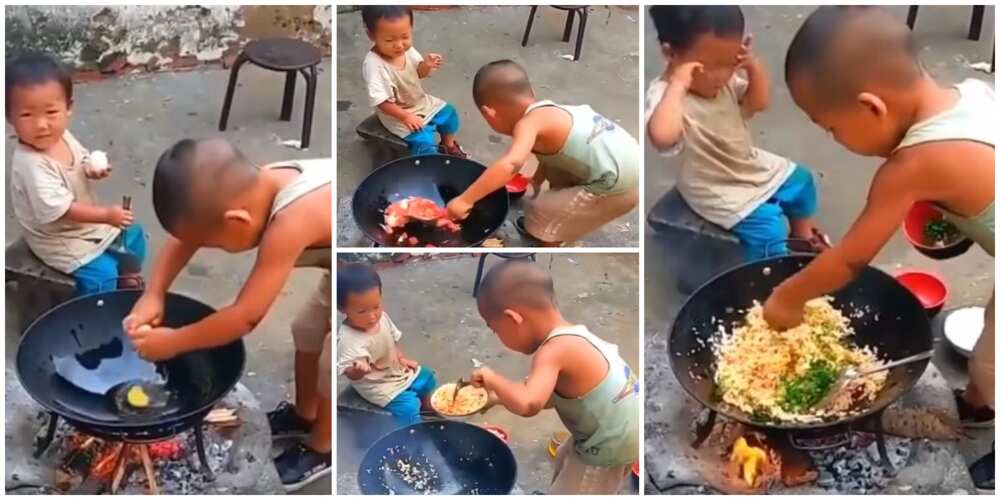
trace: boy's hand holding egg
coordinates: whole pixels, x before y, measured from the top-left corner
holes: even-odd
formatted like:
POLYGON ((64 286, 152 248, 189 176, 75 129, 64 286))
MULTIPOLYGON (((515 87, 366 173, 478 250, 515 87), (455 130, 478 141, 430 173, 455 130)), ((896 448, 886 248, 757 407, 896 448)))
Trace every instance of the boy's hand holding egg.
POLYGON ((85 175, 90 179, 96 180, 105 178, 110 175, 111 169, 106 153, 98 150, 90 153, 88 162, 84 169, 85 175))

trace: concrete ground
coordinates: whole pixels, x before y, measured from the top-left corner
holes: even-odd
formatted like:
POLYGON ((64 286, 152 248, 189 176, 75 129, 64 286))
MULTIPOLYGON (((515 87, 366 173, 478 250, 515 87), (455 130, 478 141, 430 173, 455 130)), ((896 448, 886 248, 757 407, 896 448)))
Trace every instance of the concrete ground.
MULTIPOLYGON (((863 207, 868 185, 879 164, 879 160, 852 155, 810 121, 792 102, 782 76, 785 52, 792 37, 814 6, 744 6, 748 30, 754 34, 753 46, 773 77, 772 100, 769 109, 754 118, 751 123, 756 145, 808 165, 816 175, 820 196, 819 223, 835 240, 843 234, 863 207)), ((915 34, 922 60, 931 74, 941 82, 958 82, 970 77, 993 83, 994 77, 969 68, 970 63, 989 62, 993 45, 995 9, 987 8, 982 38, 979 42, 965 40, 972 8, 955 6, 922 6, 916 23, 915 34)), ((874 264, 890 273, 905 266, 934 271, 945 277, 951 292, 946 308, 985 304, 994 286, 994 260, 977 247, 962 257, 948 261, 937 261, 924 257, 909 245, 901 234, 897 234, 877 257, 874 264)), ((666 359, 665 341, 671 324, 684 299, 674 288, 675 279, 663 264, 672 244, 658 239, 648 226, 645 236, 646 267, 645 280, 645 340, 646 380, 651 380, 652 367, 666 359)), ((664 159, 646 147, 645 205, 648 209, 674 185, 675 179, 671 172, 677 166, 669 159, 664 159)), ((963 359, 955 354, 945 341, 939 341, 934 361, 953 387, 964 387, 967 377, 963 359)), ((655 31, 648 16, 644 14, 645 34, 644 82, 650 81, 663 71, 655 31)), ((989 451, 994 437, 993 429, 973 432, 973 439, 962 442, 963 455, 970 463, 989 451)), ((906 6, 888 7, 901 21, 906 19, 906 6)))
MULTIPOLYGON (((261 164, 291 158, 332 158, 330 61, 322 62, 310 150, 302 151, 282 146, 279 141, 300 138, 304 85, 299 85, 291 122, 278 121, 284 76, 248 65, 243 69, 226 133, 216 131, 229 71, 216 68, 187 72, 129 76, 75 86, 74 109, 70 130, 86 148, 107 150, 113 169, 112 177, 97 183, 99 198, 106 203, 119 203, 123 194, 132 195, 136 219, 150 235, 147 269, 166 236, 156 220, 151 203, 151 182, 156 160, 168 146, 185 137, 222 136, 234 142, 248 157, 261 164)), ((299 308, 314 290, 321 273, 314 270, 296 270, 265 320, 245 339, 248 356, 243 382, 260 400, 262 407, 269 410, 292 394, 293 348, 288 326, 299 308)), ((171 289, 219 308, 234 300, 254 261, 255 253, 231 255, 211 249, 198 253, 171 289)), ((8 296, 6 358, 11 365, 16 348, 16 314, 8 296)), ((5 227, 7 244, 16 240, 22 232, 7 201, 5 227)), ((331 493, 331 482, 322 479, 302 492, 307 493, 331 493)), ((5 144, 8 163, 15 143, 9 126, 5 144)))
MULTIPOLYGON (((527 47, 521 47, 520 42, 529 11, 527 7, 464 6, 440 11, 415 13, 414 46, 422 53, 435 52, 444 55, 444 66, 424 82, 426 91, 455 105, 462 120, 457 139, 475 160, 487 165, 505 151, 510 141, 492 131, 477 111, 471 96, 472 77, 481 66, 493 60, 511 58, 526 67, 538 97, 566 104, 587 104, 615 121, 638 139, 639 54, 637 45, 639 12, 635 7, 591 7, 580 60, 576 62, 565 60, 562 56, 573 53, 576 31, 570 43, 560 42, 566 13, 550 8, 539 8, 527 47)), ((350 210, 350 199, 356 188, 372 170, 394 157, 367 144, 355 132, 356 126, 374 112, 369 105, 361 72, 362 62, 370 45, 358 12, 338 13, 337 36, 337 85, 338 243, 340 247, 371 246, 354 222, 350 210)), ((585 238, 581 244, 592 247, 637 247, 639 242, 639 211, 635 210, 585 238)), ((523 246, 509 221, 499 233, 509 246, 523 246)), ((507 219, 512 222, 518 212, 516 205, 507 219)))
MULTIPOLYGON (((407 355, 434 370, 439 383, 454 381, 471 373, 473 356, 505 376, 515 379, 528 374, 531 358, 506 350, 479 316, 471 294, 478 257, 462 255, 392 266, 380 269, 384 290, 384 308, 403 333, 401 347, 407 355)), ((639 364, 638 259, 635 254, 539 254, 537 262, 553 274, 560 307, 568 320, 587 325, 596 335, 618 345, 625 360, 633 367, 639 364)), ((469 422, 499 425, 510 432, 518 470, 518 486, 525 493, 548 490, 552 474, 552 460, 546 449, 553 432, 564 429, 554 411, 545 411, 527 420, 495 407, 483 415, 472 417, 469 422)), ((338 403, 337 451, 338 459, 337 494, 357 493, 357 468, 365 450, 377 439, 392 429, 392 424, 369 413, 360 417, 338 403), (383 426, 378 433, 372 427, 383 426)), ((337 384, 341 391, 346 387, 347 378, 340 377, 337 384)), ((487 267, 501 260, 491 255, 487 267)))

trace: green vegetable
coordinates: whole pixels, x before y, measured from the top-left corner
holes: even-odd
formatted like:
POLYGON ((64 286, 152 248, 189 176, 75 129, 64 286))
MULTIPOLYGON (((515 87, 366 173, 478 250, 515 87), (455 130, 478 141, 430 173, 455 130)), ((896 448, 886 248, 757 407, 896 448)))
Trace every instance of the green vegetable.
POLYGON ((959 230, 954 224, 947 220, 943 219, 936 219, 928 222, 924 229, 924 236, 931 242, 949 244, 960 236, 959 230))
POLYGON ((823 360, 814 360, 810 364, 805 374, 791 379, 783 383, 781 388, 783 396, 782 408, 787 411, 800 413, 819 403, 831 388, 838 378, 838 373, 830 362, 823 360))

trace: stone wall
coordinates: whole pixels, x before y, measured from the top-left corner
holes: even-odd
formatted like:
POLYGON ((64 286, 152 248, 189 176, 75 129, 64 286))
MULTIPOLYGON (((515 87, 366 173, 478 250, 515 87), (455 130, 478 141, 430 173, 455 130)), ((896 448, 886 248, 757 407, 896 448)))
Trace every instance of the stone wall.
POLYGON ((281 36, 300 38, 323 48, 326 53, 330 54, 332 25, 332 6, 38 6, 22 5, 5 7, 5 45, 8 56, 28 51, 39 51, 54 54, 76 71, 97 71, 103 73, 115 73, 134 68, 151 71, 192 67, 202 64, 223 62, 232 58, 241 46, 251 39, 281 36))

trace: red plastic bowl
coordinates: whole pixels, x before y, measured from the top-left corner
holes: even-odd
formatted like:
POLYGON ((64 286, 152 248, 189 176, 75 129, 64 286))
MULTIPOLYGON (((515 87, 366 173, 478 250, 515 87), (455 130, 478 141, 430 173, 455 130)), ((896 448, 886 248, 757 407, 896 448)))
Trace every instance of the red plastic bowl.
POLYGON ((493 434, 503 441, 504 443, 509 445, 511 440, 510 434, 504 429, 495 425, 485 424, 481 426, 486 430, 493 434))
POLYGON ((931 258, 940 260, 954 257, 963 253, 969 249, 974 242, 968 238, 963 238, 946 246, 936 246, 928 243, 924 233, 927 223, 943 218, 942 212, 933 206, 930 202, 922 201, 913 204, 907 215, 902 227, 904 235, 909 242, 913 246, 921 253, 931 258))
POLYGON ((929 317, 933 317, 941 311, 949 295, 948 287, 943 279, 929 272, 914 270, 901 271, 896 276, 896 280, 911 292, 921 303, 929 317))
POLYGON ((516 174, 506 185, 506 189, 510 196, 514 198, 518 198, 524 195, 529 184, 529 179, 522 175, 516 174))

